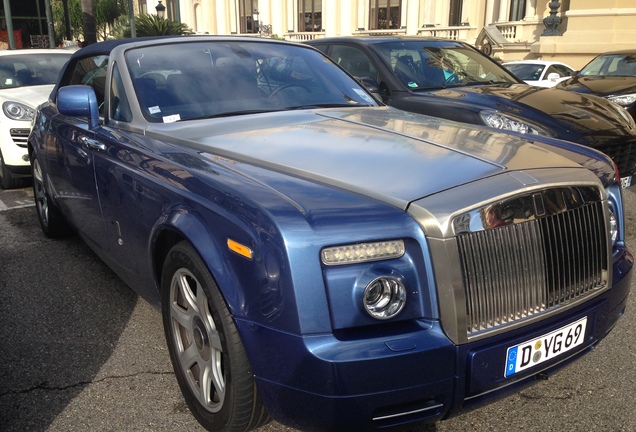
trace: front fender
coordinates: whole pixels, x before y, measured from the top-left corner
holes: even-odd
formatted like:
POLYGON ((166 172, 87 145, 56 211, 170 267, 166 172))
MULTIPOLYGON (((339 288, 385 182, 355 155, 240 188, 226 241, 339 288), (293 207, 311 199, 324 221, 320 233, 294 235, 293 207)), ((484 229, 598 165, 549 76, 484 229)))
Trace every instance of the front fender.
POLYGON ((182 239, 189 241, 202 259, 219 288, 229 310, 234 317, 294 332, 299 330, 299 322, 287 256, 281 239, 271 234, 275 230, 253 230, 254 224, 234 223, 227 218, 212 216, 204 217, 196 209, 181 206, 170 209, 158 220, 152 231, 150 249, 153 253, 152 259, 155 276, 159 287, 163 259, 171 246, 182 239), (252 250, 251 259, 230 250, 228 246, 228 238, 252 250))
POLYGON ((434 117, 442 118, 459 122, 484 126, 479 116, 480 108, 464 103, 457 103, 450 99, 427 94, 425 95, 410 94, 402 97, 393 97, 391 105, 394 107, 403 110, 434 117))
MULTIPOLYGON (((219 239, 198 214, 185 207, 175 207, 161 217, 152 229, 150 251, 155 251, 153 258, 153 266, 157 280, 157 286, 161 287, 161 269, 167 249, 164 253, 157 252, 157 248, 161 248, 164 243, 161 239, 170 232, 176 232, 180 238, 189 241, 205 263, 220 289, 232 314, 241 316, 245 313, 241 310, 240 287, 236 286, 236 279, 232 274, 232 269, 228 267, 224 254, 225 252, 219 243, 219 239)), ((168 249, 174 244, 168 243, 168 249)))

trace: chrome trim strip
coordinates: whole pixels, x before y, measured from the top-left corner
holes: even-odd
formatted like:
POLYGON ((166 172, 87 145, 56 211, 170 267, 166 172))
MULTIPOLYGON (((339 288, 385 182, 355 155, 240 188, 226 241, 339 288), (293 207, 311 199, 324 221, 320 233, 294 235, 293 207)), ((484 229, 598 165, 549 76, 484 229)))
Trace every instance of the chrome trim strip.
POLYGON ((598 188, 587 186, 582 187, 573 186, 534 191, 521 195, 515 196, 477 208, 456 216, 453 220, 453 228, 456 235, 472 232, 487 230, 530 221, 559 214, 582 207, 589 203, 601 201, 601 195, 598 188))
POLYGON ((403 416, 413 414, 415 414, 431 410, 437 409, 443 407, 442 403, 429 407, 419 409, 400 413, 383 416, 377 417, 373 417, 372 420, 375 421, 384 420, 403 416))

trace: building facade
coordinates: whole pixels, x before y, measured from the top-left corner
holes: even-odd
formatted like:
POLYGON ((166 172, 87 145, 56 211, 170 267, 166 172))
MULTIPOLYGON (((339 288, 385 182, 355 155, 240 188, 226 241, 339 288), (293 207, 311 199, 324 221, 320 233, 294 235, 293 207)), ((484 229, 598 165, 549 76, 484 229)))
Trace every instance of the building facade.
MULTIPOLYGON (((294 41, 302 41, 331 36, 366 35, 422 35, 455 39, 472 43, 499 60, 538 58, 564 61, 577 68, 582 67, 591 57, 603 52, 636 46, 636 0, 550 0, 277 0, 164 0, 169 18, 183 22, 198 33, 272 36, 294 41)), ((137 0, 140 12, 155 13, 156 0, 137 0)))

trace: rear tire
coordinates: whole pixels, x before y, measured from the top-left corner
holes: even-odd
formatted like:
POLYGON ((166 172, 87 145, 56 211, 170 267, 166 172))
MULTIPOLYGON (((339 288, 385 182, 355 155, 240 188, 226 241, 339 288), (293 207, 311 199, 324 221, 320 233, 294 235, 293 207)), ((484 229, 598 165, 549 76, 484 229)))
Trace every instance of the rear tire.
POLYGON ((66 220, 57 207, 51 201, 48 193, 46 190, 43 172, 37 158, 32 157, 31 164, 31 169, 33 181, 33 188, 35 205, 39 221, 43 232, 47 237, 54 238, 59 238, 67 236, 72 232, 66 220))
POLYGON ((248 431, 269 422, 269 418, 258 393, 251 367, 232 317, 216 284, 200 257, 188 242, 182 241, 170 250, 163 266, 161 282, 162 312, 165 334, 176 377, 187 404, 195 417, 206 429, 217 431, 248 431))

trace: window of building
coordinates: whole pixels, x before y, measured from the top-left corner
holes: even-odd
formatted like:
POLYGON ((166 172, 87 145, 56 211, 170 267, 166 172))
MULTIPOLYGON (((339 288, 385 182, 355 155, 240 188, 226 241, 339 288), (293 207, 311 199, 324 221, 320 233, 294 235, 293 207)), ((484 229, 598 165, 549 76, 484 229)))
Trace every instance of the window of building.
POLYGON ((369 27, 371 30, 382 29, 399 29, 401 25, 401 0, 370 0, 370 23, 369 27))
POLYGON ((240 33, 259 33, 259 23, 255 19, 255 15, 258 16, 256 13, 258 10, 258 0, 240 0, 239 4, 240 22, 240 33))
POLYGON ((510 7, 509 21, 522 21, 525 16, 526 0, 511 0, 510 7))
POLYGON ((460 26, 462 21, 462 16, 463 0, 450 0, 449 22, 448 26, 460 26))
POLYGON ((299 0, 299 4, 298 8, 299 12, 299 31, 312 32, 318 32, 323 30, 322 23, 322 0, 299 0))

